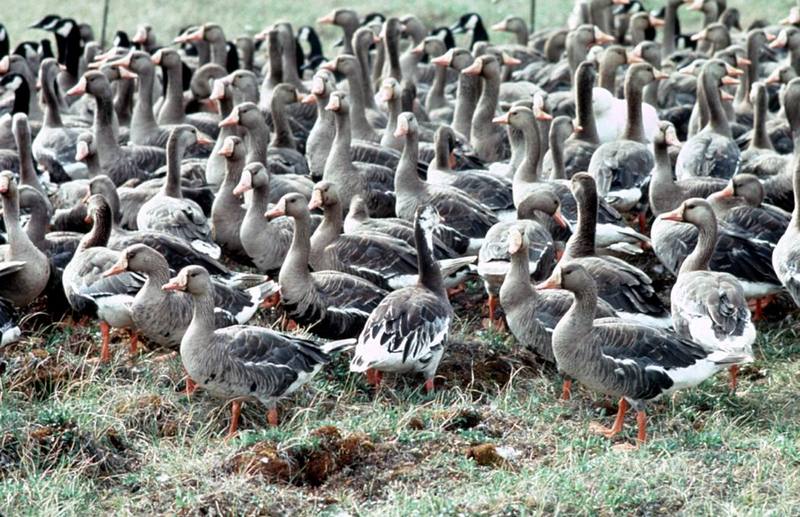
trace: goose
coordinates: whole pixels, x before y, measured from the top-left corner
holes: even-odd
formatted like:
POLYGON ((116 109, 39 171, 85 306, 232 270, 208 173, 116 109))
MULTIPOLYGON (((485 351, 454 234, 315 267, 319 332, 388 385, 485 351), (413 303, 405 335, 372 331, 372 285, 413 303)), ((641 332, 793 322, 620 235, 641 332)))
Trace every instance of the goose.
MULTIPOLYGON (((746 56, 745 60, 740 60, 743 70, 733 103, 737 121, 753 126, 754 107, 752 86, 759 80, 761 66, 761 54, 766 48, 771 37, 761 28, 748 31, 745 44, 746 56)), ((739 61, 736 66, 740 66, 739 61)))
POLYGON ((11 122, 16 151, 8 150, 0 150, 0 170, 10 170, 19 174, 19 181, 21 185, 28 185, 45 194, 47 193, 43 185, 45 178, 41 178, 37 172, 35 167, 31 141, 31 129, 29 124, 27 115, 23 113, 17 113, 13 115, 11 122))
POLYGON ((179 166, 181 158, 186 148, 197 143, 209 145, 193 126, 184 125, 174 128, 168 142, 168 170, 166 180, 158 194, 149 199, 139 210, 136 220, 138 228, 142 230, 159 230, 182 238, 191 243, 193 247, 215 258, 220 257, 220 249, 213 241, 208 220, 199 205, 194 201, 184 198, 181 191, 179 166))
MULTIPOLYGON (((765 241, 754 239, 752 235, 722 221, 717 221, 719 226, 717 245, 710 260, 710 270, 727 273, 738 279, 744 289, 745 296, 754 306, 756 319, 760 318, 764 302, 768 302, 772 296, 781 290, 781 284, 771 266, 771 258, 775 244, 765 241)), ((658 217, 654 222, 651 231, 653 249, 658 259, 676 277, 680 266, 696 245, 699 231, 692 225, 680 224, 658 217)))
POLYGON ((796 162, 793 173, 794 208, 791 215, 791 219, 788 226, 775 247, 772 256, 772 263, 775 274, 789 293, 797 306, 800 307, 800 162, 796 162))
POLYGON ((36 82, 36 72, 29 65, 27 61, 24 57, 17 55, 4 55, 0 60, 0 76, 8 77, 9 82, 19 93, 15 95, 15 101, 14 112, 22 111, 29 115, 33 121, 38 121, 42 120, 43 113, 36 97, 32 92, 35 92, 36 82))
MULTIPOLYGON (((709 264, 717 239, 717 224, 713 209, 707 201, 699 198, 689 198, 676 209, 659 215, 661 219, 692 224, 698 228, 699 234, 696 246, 690 255, 683 262, 671 291, 671 311, 674 331, 681 336, 700 344, 710 350, 743 357, 745 362, 752 362, 752 345, 756 338, 756 330, 752 322, 742 286, 736 278, 730 274, 710 271, 709 264)), ((733 392, 736 388, 739 365, 733 364, 730 368, 730 383, 733 392)))
POLYGON ((285 215, 294 219, 294 232, 290 249, 280 268, 279 278, 280 290, 280 306, 285 316, 300 325, 307 326, 307 330, 323 338, 336 339, 355 337, 360 333, 370 313, 386 295, 386 291, 368 281, 356 276, 336 271, 318 271, 313 273, 309 271, 311 222, 307 199, 300 194, 286 194, 266 215, 269 220, 285 215))
MULTIPOLYGON (((398 239, 413 247, 414 241, 413 223, 399 218, 385 218, 375 219, 371 218, 363 198, 357 195, 351 198, 351 202, 342 226, 344 233, 348 235, 360 233, 375 234, 380 234, 398 239)), ((433 251, 436 259, 455 258, 465 253, 468 245, 468 239, 442 224, 435 232, 433 251), (446 240, 452 244, 446 244, 446 240), (452 247, 458 248, 460 252, 452 247)))
POLYGON ((753 239, 770 243, 775 245, 786 230, 790 222, 791 215, 780 208, 764 203, 764 188, 758 177, 748 174, 738 174, 729 181, 725 188, 709 196, 708 200, 717 218, 743 232, 750 234, 753 239))
POLYGON ((119 68, 123 75, 137 78, 137 97, 130 124, 130 143, 139 146, 152 146, 165 148, 172 126, 161 127, 157 122, 154 113, 154 102, 153 98, 155 78, 155 66, 147 52, 132 50, 120 58, 107 62, 108 66, 119 68))
POLYGON ((598 290, 600 297, 609 303, 619 314, 622 319, 664 328, 671 325, 669 314, 666 308, 659 298, 648 275, 638 268, 622 260, 612 256, 597 256, 595 248, 595 236, 598 198, 594 180, 588 173, 577 173, 570 181, 570 188, 577 202, 578 208, 578 218, 574 233, 569 239, 559 262, 572 261, 585 267, 598 281, 598 290))
POLYGON ((510 150, 503 131, 491 122, 497 109, 500 81, 500 63, 493 55, 484 55, 476 58, 470 66, 462 70, 461 74, 479 76, 483 79, 481 95, 472 118, 472 129, 470 133, 470 144, 479 158, 488 162, 506 159, 510 156, 510 150))
POLYGON ((239 183, 245 163, 246 150, 243 142, 238 136, 227 136, 222 147, 218 152, 226 158, 226 167, 225 176, 214 198, 210 218, 211 234, 215 242, 225 255, 245 264, 249 263, 239 233, 240 228, 245 217, 245 209, 242 205, 242 199, 233 192, 239 183))
POLYGON ((470 238, 472 247, 478 247, 489 228, 498 221, 497 217, 485 206, 475 201, 462 191, 450 186, 440 185, 432 185, 420 179, 416 171, 416 161, 418 142, 417 134, 418 126, 415 115, 405 112, 399 116, 397 134, 406 138, 402 157, 395 174, 396 214, 405 220, 412 220, 418 206, 431 205, 445 218, 449 226, 470 238))
MULTIPOLYGON (((791 161, 789 157, 777 153, 770 137, 767 127, 768 110, 767 99, 768 94, 766 84, 756 81, 752 86, 750 96, 753 108, 753 131, 746 148, 742 152, 740 173, 748 173, 763 177, 771 176, 783 172, 791 161)), ((785 90, 784 95, 789 95, 785 90)))
MULTIPOLYGON (((349 234, 357 233, 361 231, 382 233, 404 241, 410 246, 414 246, 413 223, 407 220, 399 218, 371 218, 365 201, 361 196, 357 195, 351 198, 351 203, 343 224, 344 233, 349 234)), ((454 258, 467 252, 469 245, 469 238, 442 223, 435 229, 434 252, 437 258, 454 258)))
MULTIPOLYGON (((431 117, 434 111, 441 109, 447 109, 449 105, 445 93, 445 88, 448 83, 448 68, 431 64, 433 68, 433 78, 431 82, 430 87, 425 95, 424 104, 425 109, 431 117)), ((417 46, 412 49, 412 53, 421 56, 426 56, 430 59, 434 59, 445 54, 447 50, 446 44, 442 39, 435 36, 428 36, 417 46)))
POLYGON ((481 80, 478 75, 462 74, 461 72, 471 66, 475 59, 468 50, 461 48, 451 48, 444 55, 431 59, 431 63, 438 67, 450 68, 458 72, 458 80, 454 107, 450 108, 440 108, 439 112, 430 113, 433 120, 438 120, 451 118, 451 125, 457 134, 461 135, 468 140, 471 138, 472 122, 473 117, 481 91, 481 80))
MULTIPOLYGON (((179 348, 182 338, 191 321, 192 303, 190 298, 179 293, 164 292, 161 288, 170 279, 170 265, 164 256, 156 250, 144 244, 134 244, 119 251, 119 259, 102 274, 106 278, 130 272, 145 277, 145 282, 134 298, 130 308, 133 324, 139 333, 153 343, 170 348, 179 348)), ((278 286, 270 280, 247 289, 238 287, 226 278, 210 277, 213 288, 214 310, 214 324, 218 328, 244 324, 252 318, 262 304, 278 291, 278 286)))
MULTIPOLYGON (((575 103, 577 114, 577 129, 564 144, 563 151, 566 176, 570 177, 574 172, 587 170, 592 156, 599 145, 599 140, 596 123, 592 106, 592 87, 595 81, 596 71, 593 63, 586 61, 579 64, 575 73, 575 103)), ((542 170, 546 176, 552 175, 552 150, 544 156, 542 170)))
POLYGON ((349 86, 348 92, 353 108, 350 112, 350 119, 353 136, 357 139, 373 142, 380 142, 380 137, 374 128, 377 127, 381 128, 386 126, 387 120, 384 114, 374 109, 367 109, 364 98, 364 88, 361 83, 360 66, 355 56, 345 55, 340 55, 332 61, 323 64, 321 68, 334 73, 343 74, 347 79, 349 86))
POLYGON ((468 48, 472 50, 478 42, 485 41, 489 41, 489 36, 482 19, 478 13, 472 12, 461 16, 458 21, 449 28, 453 35, 471 33, 471 41, 468 48))
MULTIPOLYGON (((314 75, 310 89, 311 93, 305 96, 301 102, 305 104, 317 104, 317 117, 306 142, 306 153, 311 177, 316 180, 322 179, 324 169, 329 157, 336 134, 335 117, 334 113, 326 109, 330 101, 330 95, 336 88, 335 78, 332 73, 326 70, 319 70, 314 75)), ((350 153, 351 161, 373 163, 395 169, 400 159, 400 153, 393 149, 358 140, 351 140, 350 147, 350 153)))
POLYGON ((653 144, 655 159, 655 166, 651 175, 649 186, 649 207, 655 216, 675 209, 684 201, 689 198, 698 197, 704 198, 724 188, 727 184, 726 179, 701 176, 690 177, 680 180, 674 180, 672 165, 669 154, 669 146, 676 146, 680 144, 674 126, 669 122, 662 122, 655 136, 653 144))
MULTIPOLYGON (((376 46, 383 52, 383 46, 380 47, 381 39, 369 26, 362 26, 356 30, 352 37, 352 42, 354 53, 359 66, 360 82, 363 92, 364 105, 371 110, 378 110, 377 102, 374 96, 374 92, 372 78, 372 70, 373 66, 378 66, 378 56, 372 57, 371 52, 376 46)), ((350 85, 348 82, 341 85, 342 89, 349 89, 350 85)))
POLYGON ((114 115, 110 84, 104 74, 98 71, 88 71, 81 78, 75 86, 67 92, 67 96, 73 96, 87 94, 92 96, 98 105, 94 118, 93 130, 98 157, 102 171, 107 175, 118 185, 130 179, 144 179, 151 172, 166 163, 166 156, 163 149, 146 146, 132 146, 120 147, 113 135, 113 125, 114 115))
POLYGON ((627 113, 625 129, 621 139, 600 145, 595 151, 589 164, 588 171, 596 180, 599 195, 607 198, 616 209, 625 212, 630 210, 638 204, 642 196, 641 188, 654 166, 654 156, 647 144, 642 117, 642 100, 644 87, 648 84, 666 77, 666 75, 655 69, 649 63, 635 63, 628 68, 625 81, 625 97, 627 104, 627 113))
MULTIPOLYGON (((131 273, 121 274, 109 279, 101 275, 118 260, 119 253, 106 247, 112 229, 111 210, 107 202, 99 195, 94 195, 88 199, 87 213, 93 224, 91 231, 83 237, 73 257, 64 269, 62 279, 64 293, 72 309, 78 314, 93 316, 100 320, 100 327, 102 339, 100 361, 104 363, 110 361, 110 327, 132 329, 133 323, 130 310, 134 297, 145 281, 141 276, 131 273)), ((130 351, 132 355, 137 352, 138 338, 134 331, 131 331, 130 351)))
POLYGON ((139 24, 134 35, 130 40, 134 44, 139 46, 143 50, 147 52, 153 52, 157 50, 158 44, 156 36, 152 26, 146 23, 144 24, 139 24))
MULTIPOLYGON (((614 45, 606 48, 603 52, 599 67, 598 76, 599 86, 592 88, 592 104, 598 132, 598 137, 601 144, 612 142, 622 137, 626 129, 628 108, 627 93, 624 100, 616 98, 617 90, 616 86, 617 72, 622 65, 640 63, 644 60, 634 51, 628 52, 621 46, 614 45)), ((652 140, 652 136, 658 123, 658 115, 654 107, 640 99, 636 106, 641 106, 641 115, 644 137, 648 142, 652 140)))
POLYGON ((241 245, 245 253, 259 271, 271 274, 279 270, 290 248, 293 232, 293 226, 292 219, 285 217, 267 221, 264 216, 268 209, 269 203, 273 197, 272 189, 279 177, 270 174, 262 164, 255 162, 245 166, 242 172, 238 183, 233 190, 233 196, 240 196, 252 190, 252 196, 241 224, 238 228, 241 245))
POLYGON ((500 222, 490 228, 479 250, 477 272, 483 281, 488 297, 489 320, 494 323, 499 290, 511 267, 509 244, 513 231, 522 231, 530 244, 526 248, 528 252, 528 269, 535 280, 542 280, 550 274, 555 265, 557 252, 554 241, 547 227, 538 221, 538 211, 552 218, 558 224, 565 228, 566 223, 561 216, 559 208, 559 199, 551 192, 543 190, 532 193, 517 209, 517 220, 500 222))
POLYGON ((390 77, 400 82, 403 78, 399 52, 399 47, 401 32, 406 29, 397 17, 389 17, 383 23, 379 36, 383 44, 384 52, 386 59, 384 66, 384 77, 390 77))
POLYGON ((281 53, 283 76, 282 81, 291 85, 301 93, 306 93, 307 89, 305 83, 300 79, 299 72, 300 64, 297 60, 299 51, 292 24, 286 21, 275 22, 275 27, 279 30, 281 46, 281 53))
MULTIPOLYGON (((499 302, 504 311, 509 330, 520 345, 533 351, 546 362, 555 364, 551 340, 553 331, 560 319, 562 319, 572 303, 572 298, 568 292, 561 290, 537 290, 531 282, 530 255, 529 247, 531 242, 523 228, 511 227, 508 232, 507 251, 510 261, 508 272, 499 288, 499 302)), ((598 300, 595 318, 618 317, 612 307, 602 300, 598 300)), ((565 387, 561 398, 569 399, 570 381, 565 381, 565 387)))
MULTIPOLYGON (((280 83, 274 88, 271 103, 271 115, 274 131, 270 143, 270 147, 273 151, 282 153, 284 161, 298 161, 303 164, 297 168, 308 168, 302 155, 298 150, 302 150, 301 143, 296 139, 291 130, 290 121, 297 121, 299 117, 290 115, 289 108, 294 107, 308 107, 298 102, 304 97, 294 85, 287 83, 280 83)), ((311 123, 305 122, 308 127, 312 127, 314 121, 312 116, 311 123)), ((312 106, 311 115, 315 112, 312 106)))
POLYGON ((681 148, 676 164, 676 175, 679 180, 691 176, 710 176, 728 179, 736 173, 739 167, 740 157, 739 148, 733 140, 729 124, 721 104, 720 89, 722 85, 739 83, 728 75, 730 67, 720 60, 710 60, 703 67, 698 80, 707 100, 709 115, 709 123, 702 131, 688 140, 681 148))
MULTIPOLYGON (((347 96, 341 92, 332 92, 326 110, 333 112, 336 126, 336 132, 328 159, 323 170, 323 179, 339 186, 342 205, 349 206, 351 196, 358 194, 365 198, 371 213, 379 217, 393 215, 394 196, 391 191, 392 181, 395 175, 388 167, 372 163, 354 162, 351 157, 351 114, 355 108, 350 106, 347 96)), ((417 174, 417 164, 414 163, 414 174, 417 174)))
POLYGON ((365 372, 369 382, 377 387, 380 383, 383 372, 421 372, 425 378, 424 389, 428 394, 434 390, 434 376, 443 355, 453 317, 453 310, 448 300, 441 272, 433 256, 432 245, 434 227, 441 221, 434 207, 428 205, 415 208, 414 225, 419 276, 416 284, 389 293, 371 313, 358 339, 353 358, 350 363, 350 371, 358 373, 365 372))
MULTIPOLYGON (((239 71, 239 73, 225 75, 213 81, 212 91, 208 98, 214 102, 223 120, 227 119, 231 114, 235 105, 235 99, 241 100, 246 97, 241 88, 242 84, 251 82, 242 78, 253 76, 252 72, 239 71)), ((205 172, 206 181, 212 189, 217 188, 224 178, 226 162, 225 157, 219 154, 226 138, 230 136, 244 137, 244 129, 238 125, 227 125, 220 128, 214 147, 211 152, 206 163, 205 172)), ((255 78, 252 77, 252 84, 255 85, 255 78)))
POLYGON ((3 218, 7 234, 8 244, 0 245, 0 297, 19 307, 27 306, 42 293, 47 285, 50 274, 50 265, 46 256, 34 244, 23 229, 20 220, 18 187, 10 171, 2 171, 0 175, 0 202, 2 200, 3 218))
POLYGON ((258 161, 268 166, 273 165, 284 171, 303 175, 308 174, 308 165, 304 156, 294 149, 284 147, 279 148, 269 147, 270 133, 265 118, 255 103, 247 101, 236 105, 228 116, 218 123, 222 128, 237 126, 242 127, 245 131, 244 139, 249 150, 246 159, 247 163, 258 161))
POLYGON ((609 429, 594 425, 589 428, 610 438, 622 431, 625 414, 630 406, 637 411, 637 444, 646 442, 646 403, 684 388, 694 387, 723 369, 746 360, 742 355, 707 350, 703 346, 667 330, 611 318, 594 321, 597 311, 597 285, 591 274, 582 265, 568 262, 558 266, 550 278, 536 287, 540 289, 560 288, 571 292, 574 298, 571 307, 557 324, 552 335, 553 354, 559 371, 592 389, 606 395, 620 397, 619 408, 613 427, 609 429))
POLYGON ((175 43, 194 43, 202 41, 207 42, 210 52, 209 61, 201 60, 200 65, 203 65, 209 62, 225 67, 226 63, 227 53, 225 36, 221 27, 214 23, 206 23, 185 32, 174 40, 175 43))
MULTIPOLYGON (((30 216, 25 227, 25 232, 32 243, 47 256, 50 263, 50 283, 48 287, 53 287, 53 280, 58 280, 59 286, 61 273, 74 254, 83 235, 82 233, 69 231, 49 231, 51 207, 47 199, 42 193, 27 185, 21 185, 18 189, 20 208, 30 216)), ((86 215, 85 209, 81 211, 84 219, 86 215)), ((47 295, 52 295, 54 291, 48 291, 47 295)))
POLYGON ((478 202, 497 212, 513 209, 513 198, 512 183, 505 178, 480 170, 462 170, 456 173, 453 169, 456 161, 455 146, 457 142, 455 133, 451 127, 442 124, 436 131, 434 139, 435 155, 428 168, 427 181, 433 184, 450 185, 463 191, 478 202))
POLYGON ((416 255, 413 248, 399 239, 374 233, 343 234, 343 207, 340 201, 337 187, 329 182, 324 181, 316 183, 308 208, 312 210, 322 208, 324 215, 323 221, 311 235, 310 264, 314 270, 334 270, 350 273, 364 278, 375 284, 388 289, 396 289, 407 285, 415 280, 416 272, 416 255))
POLYGON ((267 421, 273 426, 278 424, 277 400, 289 395, 304 385, 331 359, 330 354, 352 344, 352 340, 335 342, 324 345, 260 327, 238 325, 216 330, 214 323, 214 303, 213 288, 208 273, 200 266, 190 266, 182 270, 161 288, 166 291, 183 291, 191 295, 193 305, 191 321, 181 341, 180 348, 181 361, 190 378, 199 386, 218 398, 232 399, 232 415, 228 438, 237 433, 242 400, 257 399, 269 408, 267 421))
POLYGON ((43 59, 39 73, 39 81, 42 86, 42 99, 44 106, 44 115, 42 127, 33 141, 32 148, 33 154, 37 162, 44 168, 50 172, 51 177, 67 177, 72 179, 86 177, 88 173, 86 165, 76 158, 76 152, 77 136, 86 130, 75 127, 65 127, 60 112, 59 100, 55 89, 56 77, 59 71, 58 64, 54 58, 43 59))
POLYGON ((358 15, 353 9, 337 8, 326 15, 317 19, 317 23, 323 25, 335 25, 341 28, 344 34, 342 40, 343 45, 341 50, 341 54, 354 55, 354 50, 351 43, 353 35, 359 26, 359 20, 358 15))
POLYGON ((219 132, 218 122, 219 118, 215 115, 204 113, 186 114, 184 106, 183 83, 183 63, 177 50, 165 47, 158 50, 150 57, 153 64, 161 67, 167 77, 167 88, 157 121, 161 125, 168 125, 189 124, 195 126, 198 130, 215 139, 219 132))
MULTIPOLYGON (((13 92, 14 98, 10 112, 0 117, 0 151, 7 151, 5 154, 13 156, 13 151, 17 150, 13 125, 13 118, 16 116, 28 116, 24 104, 24 100, 27 93, 22 91, 27 87, 24 86, 25 82, 18 74, 11 74, 2 77, 0 80, 0 87, 13 92)), ((40 127, 37 123, 37 126, 32 127, 32 131, 35 135, 40 127)))
MULTIPOLYGON (((525 140, 525 156, 515 173, 513 183, 513 194, 515 205, 519 206, 530 193, 542 189, 552 190, 559 199, 562 213, 571 226, 578 220, 578 209, 575 199, 570 190, 567 180, 539 181, 538 171, 541 152, 540 140, 534 114, 528 107, 518 106, 511 109, 505 116, 496 118, 495 123, 512 125, 522 132, 525 140)), ((599 204, 599 219, 600 223, 597 227, 597 244, 602 248, 610 248, 629 253, 637 253, 642 251, 631 244, 641 245, 648 242, 648 238, 625 226, 620 214, 602 198, 599 204)), ((563 156, 561 143, 554 141, 549 152, 551 156, 563 156)), ((560 123, 550 129, 557 132, 560 128, 560 123)), ((554 163, 562 163, 561 159, 555 158, 554 163)))
MULTIPOLYGON (((311 25, 303 25, 298 28, 296 37, 299 49, 299 53, 303 53, 305 63, 300 67, 302 71, 309 70, 314 70, 323 62, 328 60, 323 53, 322 43, 316 30, 311 25), (302 47, 301 42, 307 43, 309 48, 307 54, 302 47)), ((246 67, 245 68, 250 69, 253 67, 246 67)))

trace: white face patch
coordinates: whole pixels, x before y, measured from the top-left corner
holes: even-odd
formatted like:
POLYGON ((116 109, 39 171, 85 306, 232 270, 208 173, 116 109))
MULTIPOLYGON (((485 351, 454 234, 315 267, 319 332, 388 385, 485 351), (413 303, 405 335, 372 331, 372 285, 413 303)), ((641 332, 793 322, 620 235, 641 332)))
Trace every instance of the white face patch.
POLYGON ((474 30, 477 25, 479 20, 478 16, 473 14, 467 21, 465 25, 465 29, 470 30, 474 30))
POLYGON ((5 28, 0 28, 0 41, 3 41, 7 39, 7 33, 5 28))
POLYGON ((74 28, 74 24, 71 22, 66 22, 63 26, 58 29, 57 32, 61 36, 66 38, 74 28))

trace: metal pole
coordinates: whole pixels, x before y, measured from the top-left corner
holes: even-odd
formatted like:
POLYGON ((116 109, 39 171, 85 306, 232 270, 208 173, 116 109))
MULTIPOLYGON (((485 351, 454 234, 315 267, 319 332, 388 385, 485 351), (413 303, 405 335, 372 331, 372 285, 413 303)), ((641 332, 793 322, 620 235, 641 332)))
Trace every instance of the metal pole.
MULTIPOLYGON (((531 33, 535 32, 536 12, 536 0, 530 0, 530 31, 531 33)), ((797 1, 800 2, 800 0, 797 1)))
POLYGON ((104 0, 101 37, 101 48, 105 49, 106 45, 107 26, 110 0, 104 0))

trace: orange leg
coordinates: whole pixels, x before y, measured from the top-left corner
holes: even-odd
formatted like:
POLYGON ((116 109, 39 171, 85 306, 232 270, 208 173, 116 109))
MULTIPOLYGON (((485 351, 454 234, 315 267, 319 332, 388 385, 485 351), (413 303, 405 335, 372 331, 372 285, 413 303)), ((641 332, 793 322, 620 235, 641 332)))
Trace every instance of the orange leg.
POLYGON ((639 233, 645 234, 644 233, 646 232, 647 228, 647 223, 646 214, 644 211, 640 211, 638 215, 638 219, 639 233))
POLYGON ((296 330, 298 326, 296 322, 288 317, 289 316, 284 315, 281 326, 285 330, 283 331, 290 332, 296 330))
POLYGON ((729 368, 729 384, 731 391, 735 394, 738 383, 738 374, 740 369, 739 365, 734 365, 729 368))
POLYGON ((110 325, 104 321, 100 321, 100 326, 102 342, 101 347, 101 352, 100 359, 101 363, 106 363, 110 361, 110 325))
POLYGON ((453 288, 448 288, 447 291, 448 297, 452 297, 465 291, 465 285, 464 283, 460 283, 459 285, 453 288))
POLYGON ((137 353, 138 349, 138 334, 134 331, 130 331, 130 355, 134 357, 137 353))
POLYGON ((186 395, 189 396, 194 393, 197 389, 197 384, 191 378, 187 376, 186 381, 186 395))
POLYGON ((645 411, 637 411, 637 422, 638 426, 637 439, 637 445, 640 445, 646 443, 646 427, 647 419, 645 411))
POLYGON ((280 292, 271 295, 264 299, 260 305, 261 308, 268 309, 274 307, 278 305, 280 301, 280 292))
POLYGON ((186 381, 185 393, 187 397, 194 393, 198 386, 189 375, 185 368, 184 369, 186 381))
POLYGON ((425 392, 429 394, 433 392, 434 390, 434 382, 433 378, 430 378, 425 380, 424 386, 425 392))
POLYGON ((571 396, 572 379, 566 377, 563 381, 562 387, 561 400, 570 400, 571 396))
POLYGON ((377 388, 380 384, 382 379, 382 372, 372 368, 368 368, 366 372, 367 380, 368 384, 372 386, 377 388))
POLYGON ((606 428, 598 424, 593 424, 590 428, 592 431, 603 435, 608 438, 611 438, 622 431, 624 423, 624 417, 629 407, 628 401, 621 397, 619 404, 617 414, 612 428, 606 428))
POLYGON ((498 301, 496 296, 492 294, 489 294, 488 304, 489 318, 491 322, 494 322, 497 305, 498 301))
POLYGON ((239 400, 233 400, 231 408, 231 419, 229 432, 225 439, 226 440, 233 438, 237 433, 239 421, 241 410, 241 406, 242 402, 239 400))
POLYGON ((267 419, 268 424, 272 427, 277 427, 279 421, 277 408, 273 407, 268 410, 267 419))

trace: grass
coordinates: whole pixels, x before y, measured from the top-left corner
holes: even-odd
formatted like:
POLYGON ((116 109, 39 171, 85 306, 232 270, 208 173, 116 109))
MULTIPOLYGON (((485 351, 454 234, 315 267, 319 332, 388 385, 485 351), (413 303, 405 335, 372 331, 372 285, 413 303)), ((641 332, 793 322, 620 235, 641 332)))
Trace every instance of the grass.
MULTIPOLYGON (((281 407, 281 427, 268 429, 263 407, 246 403, 239 438, 224 443, 229 414, 227 406, 200 393, 189 399, 181 393, 183 375, 178 358, 147 350, 134 360, 127 357, 123 336, 118 336, 113 363, 102 367, 89 360, 97 356, 98 330, 60 323, 44 327, 35 317, 26 323, 27 337, 0 356, 0 511, 3 515, 160 514, 375 514, 388 515, 509 514, 650 515, 671 514, 788 515, 800 513, 800 358, 797 315, 760 327, 756 362, 745 369, 737 396, 729 395, 723 376, 650 407, 650 443, 635 452, 617 452, 612 445, 632 440, 635 432, 631 416, 623 434, 612 442, 588 432, 591 420, 610 425, 616 404, 577 387, 570 402, 558 401, 559 377, 502 333, 482 331, 476 319, 458 321, 432 398, 420 394, 418 379, 389 378, 380 392, 372 393, 361 379, 348 374, 344 356, 281 407), (513 459, 506 462, 478 447, 487 444, 512 450, 513 459)), ((140 20, 152 23, 163 40, 183 25, 209 19, 220 22, 230 35, 258 30, 276 18, 289 18, 298 25, 311 22, 332 7, 355 2, 309 0, 294 10, 287 2, 161 2, 112 2, 109 25, 131 31, 140 20)), ((427 0, 410 3, 391 0, 379 6, 385 13, 427 13, 430 23, 450 23, 459 13, 476 9, 491 23, 509 12, 527 14, 527 1, 503 0, 497 3, 456 0, 443 4, 427 0)), ((9 0, 0 0, 7 26, 15 41, 42 36, 23 27, 45 13, 56 12, 101 26, 98 2, 37 2, 21 10, 9 0)), ((729 4, 745 8, 745 18, 783 16, 794 1, 760 2, 758 11, 738 0, 729 4)), ((562 2, 539 2, 539 26, 561 24, 566 16, 562 2)), ((329 42, 339 33, 327 28, 322 35, 329 42)), ((379 7, 359 1, 363 12, 379 7)))
MULTIPOLYGON (((116 29, 124 29, 132 36, 138 23, 147 22, 153 26, 162 44, 167 42, 184 26, 211 20, 221 24, 229 38, 244 34, 252 34, 278 19, 288 19, 298 26, 306 24, 314 25, 316 19, 336 7, 355 7, 362 14, 376 10, 397 16, 413 13, 420 15, 430 25, 450 25, 463 13, 477 11, 484 17, 487 27, 511 13, 528 19, 530 6, 529 0, 504 0, 492 1, 452 0, 443 3, 435 0, 385 0, 377 4, 359 0, 305 0, 298 5, 287 1, 256 2, 249 0, 201 0, 189 2, 165 2, 161 0, 139 0, 133 3, 111 0, 108 23, 110 39, 116 29)), ((66 3, 54 0, 43 0, 31 3, 22 10, 14 0, 0 0, 0 12, 8 13, 2 20, 9 30, 13 42, 42 38, 45 33, 26 27, 46 14, 57 13, 93 25, 99 40, 102 23, 102 2, 82 0, 66 3)), ((728 5, 742 9, 744 21, 760 18, 775 21, 786 16, 790 7, 797 3, 793 0, 754 1, 729 0, 728 5)), ((537 28, 547 28, 565 23, 571 4, 568 0, 537 0, 537 28)), ((700 15, 683 9, 680 13, 681 20, 690 25, 702 19, 700 15)), ((339 30, 324 26, 320 32, 325 41, 330 42, 339 37, 339 30)), ((510 35, 492 33, 493 41, 510 41, 510 35)), ((661 1, 645 0, 648 6, 664 5, 661 1)))
MULTIPOLYGON (((154 349, 131 360, 126 353, 126 336, 117 336, 114 361, 103 367, 90 360, 97 355, 97 329, 60 325, 47 327, 4 351, 0 383, 0 509, 5 515, 84 514, 88 511, 119 514, 383 514, 387 515, 458 514, 693 514, 795 515, 800 509, 800 410, 795 400, 800 387, 800 344, 797 319, 788 318, 760 329, 756 362, 745 369, 738 394, 730 396, 724 375, 650 407, 649 444, 633 452, 619 452, 612 446, 633 441, 635 425, 630 415, 624 432, 611 442, 587 430, 593 420, 610 426, 616 403, 578 388, 569 402, 558 401, 559 377, 502 333, 481 330, 477 319, 456 321, 454 338, 440 370, 435 397, 421 394, 418 379, 392 378, 376 393, 347 371, 347 357, 340 358, 295 397, 281 405, 281 426, 268 429, 263 408, 254 403, 245 404, 240 436, 225 443, 229 407, 201 393, 185 397, 179 359, 154 349), (483 443, 512 450, 510 461, 477 453, 483 443)), ((476 302, 478 293, 458 300, 466 306, 476 302)))

